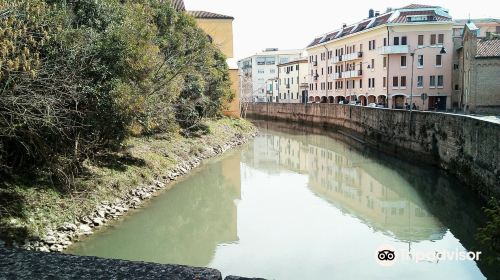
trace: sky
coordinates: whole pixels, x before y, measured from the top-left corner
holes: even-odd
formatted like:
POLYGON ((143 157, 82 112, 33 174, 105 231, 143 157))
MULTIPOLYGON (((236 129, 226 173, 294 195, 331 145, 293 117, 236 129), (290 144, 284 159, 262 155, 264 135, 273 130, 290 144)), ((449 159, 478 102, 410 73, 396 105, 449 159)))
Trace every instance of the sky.
POLYGON ((238 60, 254 54, 266 48, 293 49, 303 49, 316 37, 333 30, 339 29, 343 23, 351 24, 368 17, 368 11, 371 7, 376 11, 385 12, 388 7, 397 8, 413 3, 441 6, 448 9, 453 19, 470 18, 482 18, 487 17, 500 18, 500 1, 488 0, 463 1, 459 0, 445 0, 435 1, 429 0, 420 2, 408 0, 392 0, 386 1, 358 0, 354 1, 312 0, 299 1, 293 0, 184 0, 187 10, 201 10, 233 16, 234 56, 238 60))

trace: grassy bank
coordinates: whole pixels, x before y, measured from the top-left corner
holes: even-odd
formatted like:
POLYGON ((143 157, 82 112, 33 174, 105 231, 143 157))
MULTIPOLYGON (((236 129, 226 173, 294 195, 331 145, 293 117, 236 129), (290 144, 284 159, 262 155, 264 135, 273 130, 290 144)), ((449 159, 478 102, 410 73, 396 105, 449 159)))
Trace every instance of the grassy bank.
POLYGON ((140 185, 150 183, 184 160, 202 154, 205 150, 223 145, 235 137, 241 136, 248 137, 256 132, 252 124, 244 120, 237 120, 224 118, 216 121, 208 121, 209 133, 199 137, 186 138, 179 134, 157 135, 151 137, 131 138, 125 141, 124 147, 121 152, 97 155, 93 161, 85 162, 86 170, 85 174, 77 179, 74 185, 69 188, 56 187, 47 182, 33 182, 29 177, 15 178, 7 182, 0 182, 6 185, 0 189, 0 204, 2 216, 0 218, 0 229, 3 239, 23 240, 30 236, 43 236, 47 228, 53 228, 65 222, 77 221, 81 217, 90 213, 103 201, 113 201, 124 196, 128 192, 140 185))

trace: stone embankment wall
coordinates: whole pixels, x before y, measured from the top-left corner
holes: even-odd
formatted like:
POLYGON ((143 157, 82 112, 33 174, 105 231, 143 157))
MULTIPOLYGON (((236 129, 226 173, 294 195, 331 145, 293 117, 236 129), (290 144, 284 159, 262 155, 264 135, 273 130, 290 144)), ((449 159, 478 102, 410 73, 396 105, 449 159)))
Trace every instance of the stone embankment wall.
POLYGON ((410 118, 410 112, 405 110, 396 110, 334 104, 291 104, 269 103, 253 103, 248 105, 246 115, 250 117, 284 121, 326 127, 350 134, 356 139, 376 148, 397 156, 411 160, 438 165, 470 186, 485 198, 493 196, 500 198, 500 124, 467 116, 443 113, 418 111, 413 111, 410 118))
MULTIPOLYGON (((147 280, 164 279, 181 280, 188 279, 211 280, 222 280, 223 278, 219 270, 208 268, 200 268, 181 265, 158 264, 99 258, 98 257, 76 256, 68 255, 57 253, 33 252, 16 249, 8 249, 0 245, 0 279, 14 279, 18 280, 39 279, 133 279, 138 280, 143 279, 147 280)), ((256 278, 247 278, 235 276, 227 276, 224 280, 241 280, 258 279, 256 278)))

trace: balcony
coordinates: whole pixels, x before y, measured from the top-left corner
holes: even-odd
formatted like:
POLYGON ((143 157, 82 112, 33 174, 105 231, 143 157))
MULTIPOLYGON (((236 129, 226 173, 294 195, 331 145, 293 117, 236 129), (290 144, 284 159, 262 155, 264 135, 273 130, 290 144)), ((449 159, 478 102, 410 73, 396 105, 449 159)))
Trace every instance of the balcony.
POLYGON ((378 53, 382 55, 393 54, 405 54, 409 53, 409 49, 408 45, 396 45, 392 46, 385 46, 378 48, 378 53))
POLYGON ((317 66, 318 64, 318 62, 316 61, 311 62, 313 63, 313 66, 317 66))
POLYGON ((333 75, 333 79, 341 79, 342 77, 342 73, 334 73, 333 75))
POLYGON ((349 61, 358 59, 362 58, 362 54, 364 54, 361 52, 353 52, 355 53, 346 54, 342 56, 342 61, 349 61))
POLYGON ((361 70, 352 70, 350 71, 346 71, 342 73, 342 77, 345 78, 357 78, 361 76, 362 72, 361 70))
POLYGON ((334 56, 332 60, 334 64, 337 63, 342 62, 343 60, 342 56, 334 56))

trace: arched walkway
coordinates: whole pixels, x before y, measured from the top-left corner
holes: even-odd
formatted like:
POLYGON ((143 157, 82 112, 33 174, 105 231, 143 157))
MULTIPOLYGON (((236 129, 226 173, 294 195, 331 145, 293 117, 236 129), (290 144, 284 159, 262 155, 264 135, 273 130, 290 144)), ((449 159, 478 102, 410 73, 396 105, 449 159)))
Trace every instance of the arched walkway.
POLYGON ((326 96, 322 96, 321 99, 320 103, 327 103, 327 97, 326 96))
POLYGON ((321 97, 317 96, 314 98, 314 102, 319 103, 320 102, 320 98, 321 97))
POLYGON ((385 95, 379 95, 377 98, 377 104, 381 104, 387 107, 387 99, 385 95))
POLYGON ((403 95, 396 95, 392 97, 393 108, 396 109, 404 109, 405 105, 405 96, 403 95))
POLYGON ((367 106, 367 98, 364 96, 359 96, 358 99, 360 102, 362 106, 367 106))
POLYGON ((310 102, 314 102, 314 97, 313 96, 309 96, 308 101, 310 102))
POLYGON ((334 97, 333 96, 329 96, 328 99, 328 103, 334 103, 334 97))
POLYGON ((335 98, 335 103, 338 104, 342 101, 343 102, 345 98, 343 97, 345 96, 338 96, 336 97, 335 98))
POLYGON ((377 103, 377 97, 374 95, 369 95, 368 98, 368 104, 373 103, 377 103))

